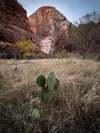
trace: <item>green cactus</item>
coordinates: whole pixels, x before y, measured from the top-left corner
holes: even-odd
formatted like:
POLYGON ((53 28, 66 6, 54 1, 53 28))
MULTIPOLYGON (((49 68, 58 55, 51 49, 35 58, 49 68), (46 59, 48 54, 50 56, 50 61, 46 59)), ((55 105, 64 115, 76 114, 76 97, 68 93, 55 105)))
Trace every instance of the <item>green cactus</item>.
POLYGON ((47 79, 47 83, 48 89, 52 91, 54 88, 56 82, 56 78, 55 77, 54 72, 50 72, 50 73, 47 79))
POLYGON ((37 81, 36 80, 37 86, 38 84, 41 88, 42 86, 41 95, 41 100, 47 103, 49 102, 49 103, 54 100, 56 93, 56 92, 60 85, 59 81, 55 76, 54 72, 50 72, 50 74, 48 76, 47 81, 47 85, 45 85, 46 81, 46 80, 45 76, 42 75, 38 76, 37 81))
MULTIPOLYGON (((60 85, 60 82, 59 81, 55 76, 54 72, 50 72, 50 73, 47 79, 47 85, 46 83, 46 79, 44 75, 42 75, 38 76, 36 82, 38 86, 42 87, 41 94, 41 100, 46 103, 50 103, 54 101, 56 95, 56 91, 57 91, 60 85)), ((35 108, 32 112, 32 119, 35 121, 40 119, 40 115, 39 110, 35 108)), ((28 110, 30 107, 29 105, 28 110)))
POLYGON ((43 88, 42 87, 41 94, 41 99, 42 101, 46 101, 47 97, 48 91, 47 87, 43 88))
POLYGON ((35 108, 32 112, 32 119, 35 121, 40 119, 40 115, 39 110, 35 108))
POLYGON ((41 100, 43 101, 45 98, 45 90, 46 89, 42 88, 41 93, 41 100))
POLYGON ((44 75, 40 75, 40 77, 39 75, 36 82, 38 86, 39 84, 40 87, 44 87, 46 82, 46 79, 44 75))
POLYGON ((60 85, 60 83, 58 79, 56 77, 56 81, 55 85, 54 90, 57 91, 60 85))
POLYGON ((46 103, 50 103, 54 101, 56 93, 54 92, 56 91, 51 91, 45 96, 47 96, 46 99, 47 97, 46 102, 46 103))

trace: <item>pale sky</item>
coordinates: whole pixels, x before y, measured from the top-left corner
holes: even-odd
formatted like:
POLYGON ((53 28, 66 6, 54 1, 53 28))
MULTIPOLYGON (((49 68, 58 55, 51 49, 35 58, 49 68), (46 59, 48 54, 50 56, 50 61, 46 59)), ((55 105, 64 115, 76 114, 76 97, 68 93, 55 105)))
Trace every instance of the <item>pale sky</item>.
POLYGON ((69 21, 73 23, 74 21, 78 21, 79 19, 80 18, 87 13, 90 13, 94 11, 100 11, 100 0, 18 0, 19 3, 25 8, 27 12, 27 15, 28 17, 32 14, 39 8, 43 6, 50 6, 54 7, 62 13, 69 21))

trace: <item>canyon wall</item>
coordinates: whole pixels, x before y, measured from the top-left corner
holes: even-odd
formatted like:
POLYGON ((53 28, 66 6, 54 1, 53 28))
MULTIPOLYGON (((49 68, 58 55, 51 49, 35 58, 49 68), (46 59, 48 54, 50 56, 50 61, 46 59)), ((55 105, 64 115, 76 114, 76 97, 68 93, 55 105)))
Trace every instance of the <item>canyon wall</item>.
POLYGON ((28 38, 29 25, 26 11, 23 8, 17 1, 18 0, 0 0, 0 41, 5 41, 9 42, 14 43, 18 41, 20 41, 27 40, 28 38))
POLYGON ((64 38, 67 38, 68 36, 69 31, 71 24, 60 12, 53 7, 42 7, 39 9, 29 17, 29 22, 31 33, 31 39, 32 41, 37 43, 39 46, 42 52, 47 53, 47 54, 54 51, 55 49, 59 49, 59 45, 60 47, 60 51, 64 49, 65 49, 65 45, 69 45, 65 43, 63 47, 63 42, 64 38))

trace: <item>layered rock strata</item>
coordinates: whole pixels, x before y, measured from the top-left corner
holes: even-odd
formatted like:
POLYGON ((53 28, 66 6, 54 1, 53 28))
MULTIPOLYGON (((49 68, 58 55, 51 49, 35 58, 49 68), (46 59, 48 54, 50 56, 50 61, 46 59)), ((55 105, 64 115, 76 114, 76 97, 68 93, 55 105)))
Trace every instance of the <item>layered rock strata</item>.
POLYGON ((23 8, 17 1, 18 0, 0 0, 0 39, 1 41, 5 41, 9 42, 14 43, 18 41, 20 41, 27 40, 28 38, 29 25, 26 11, 23 8))

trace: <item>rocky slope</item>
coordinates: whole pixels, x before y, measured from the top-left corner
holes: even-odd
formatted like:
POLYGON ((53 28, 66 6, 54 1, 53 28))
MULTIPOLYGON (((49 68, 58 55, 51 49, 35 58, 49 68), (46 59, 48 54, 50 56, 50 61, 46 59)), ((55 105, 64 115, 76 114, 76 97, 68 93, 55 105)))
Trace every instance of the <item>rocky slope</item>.
POLYGON ((59 50, 60 48, 60 51, 64 49, 65 49, 65 48, 67 44, 65 41, 65 38, 68 37, 68 34, 71 24, 62 14, 53 7, 42 7, 39 9, 29 17, 29 21, 30 29, 32 34, 31 35, 31 40, 39 45, 42 52, 47 53, 47 54, 53 51, 58 49, 59 50))
POLYGON ((18 0, 0 0, 0 39, 1 41, 5 41, 9 42, 14 43, 20 40, 22 41, 23 40, 27 40, 28 38, 29 25, 28 20, 26 13, 26 12, 23 8, 17 1, 18 0))

